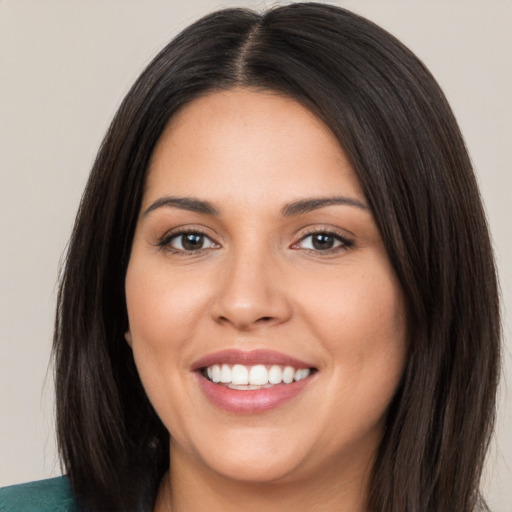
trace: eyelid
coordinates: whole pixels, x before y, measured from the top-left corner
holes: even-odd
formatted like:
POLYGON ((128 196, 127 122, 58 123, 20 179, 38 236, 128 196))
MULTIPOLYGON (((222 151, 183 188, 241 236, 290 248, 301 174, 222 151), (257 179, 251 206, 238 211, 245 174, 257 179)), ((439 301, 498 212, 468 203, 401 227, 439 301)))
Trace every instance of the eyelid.
POLYGON ((160 249, 165 250, 178 255, 196 255, 204 251, 220 247, 219 243, 203 229, 196 227, 190 227, 180 226, 167 231, 164 235, 160 237, 155 245, 160 249), (209 240, 213 246, 209 247, 204 247, 193 250, 180 249, 172 246, 171 242, 175 239, 188 234, 195 234, 200 235, 209 240))
POLYGON ((297 250, 301 249, 298 245, 306 239, 317 234, 323 234, 334 237, 339 244, 329 249, 322 250, 311 248, 304 248, 302 250, 321 255, 325 255, 344 251, 352 248, 355 244, 354 240, 348 237, 344 234, 333 228, 320 227, 316 228, 312 228, 301 234, 300 239, 292 244, 291 248, 297 250))

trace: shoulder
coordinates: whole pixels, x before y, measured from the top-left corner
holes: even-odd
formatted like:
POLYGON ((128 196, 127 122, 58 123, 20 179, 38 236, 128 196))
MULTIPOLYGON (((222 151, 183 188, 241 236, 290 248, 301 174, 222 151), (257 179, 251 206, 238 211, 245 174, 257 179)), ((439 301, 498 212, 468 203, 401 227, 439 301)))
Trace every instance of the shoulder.
POLYGON ((75 504, 69 479, 65 476, 6 487, 0 489, 0 512, 71 512, 75 510, 75 504))

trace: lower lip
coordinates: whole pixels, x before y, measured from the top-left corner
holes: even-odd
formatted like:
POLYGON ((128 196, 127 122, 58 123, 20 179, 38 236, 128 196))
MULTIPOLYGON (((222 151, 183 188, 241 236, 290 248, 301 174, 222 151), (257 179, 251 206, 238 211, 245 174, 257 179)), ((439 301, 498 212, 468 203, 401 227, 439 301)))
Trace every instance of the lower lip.
POLYGON ((311 377, 289 384, 282 384, 256 390, 236 390, 215 384, 207 379, 198 372, 196 374, 199 385, 206 396, 213 404, 222 409, 229 412, 245 414, 257 414, 277 408, 283 405, 295 397, 309 384, 311 377))

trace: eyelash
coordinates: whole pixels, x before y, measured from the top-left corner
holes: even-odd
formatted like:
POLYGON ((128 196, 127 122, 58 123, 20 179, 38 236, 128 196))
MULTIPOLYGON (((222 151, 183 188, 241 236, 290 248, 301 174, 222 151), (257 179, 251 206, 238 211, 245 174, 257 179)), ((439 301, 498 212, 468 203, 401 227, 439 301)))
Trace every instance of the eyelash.
POLYGON ((162 239, 156 244, 161 249, 167 250, 173 254, 180 256, 196 255, 200 253, 209 248, 202 248, 195 250, 191 250, 179 249, 172 247, 171 242, 175 239, 189 235, 195 235, 202 236, 207 239, 211 241, 213 244, 218 245, 203 231, 199 229, 189 229, 191 230, 186 230, 168 233, 162 237, 162 239))
MULTIPOLYGON (((354 241, 349 239, 337 232, 321 229, 317 229, 305 233, 296 243, 292 244, 291 248, 297 250, 301 249, 297 245, 315 235, 323 235, 333 238, 335 243, 339 241, 339 245, 326 250, 322 250, 311 248, 306 248, 302 250, 319 255, 328 255, 348 250, 354 246, 354 241)), ((211 249, 213 247, 200 248, 196 250, 191 250, 179 249, 172 247, 171 242, 174 240, 187 235, 196 235, 204 237, 209 240, 214 245, 218 245, 203 231, 199 229, 192 229, 176 232, 168 233, 156 244, 160 249, 164 249, 174 254, 181 256, 197 255, 201 253, 205 250, 211 249)))
POLYGON ((354 241, 349 239, 345 236, 337 232, 324 229, 315 229, 305 233, 299 240, 299 241, 293 244, 292 248, 296 247, 300 243, 307 239, 316 235, 324 235, 328 237, 332 237, 335 242, 339 242, 339 245, 326 250, 322 250, 311 248, 302 249, 308 252, 323 256, 333 254, 344 251, 348 250, 354 246, 354 241))

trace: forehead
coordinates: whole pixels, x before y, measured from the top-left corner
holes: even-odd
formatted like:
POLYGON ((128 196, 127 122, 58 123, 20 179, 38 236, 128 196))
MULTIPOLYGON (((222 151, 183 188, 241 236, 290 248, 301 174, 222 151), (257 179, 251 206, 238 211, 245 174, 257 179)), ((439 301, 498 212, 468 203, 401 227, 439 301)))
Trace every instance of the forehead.
POLYGON ((340 144, 323 121, 294 99, 272 92, 238 88, 233 90, 213 92, 189 103, 173 117, 164 131, 153 153, 146 186, 146 197, 148 201, 160 194, 207 196, 210 200, 240 197, 249 202, 285 196, 289 201, 305 196, 324 195, 336 192, 353 195, 362 200, 363 196, 358 180, 340 144))

